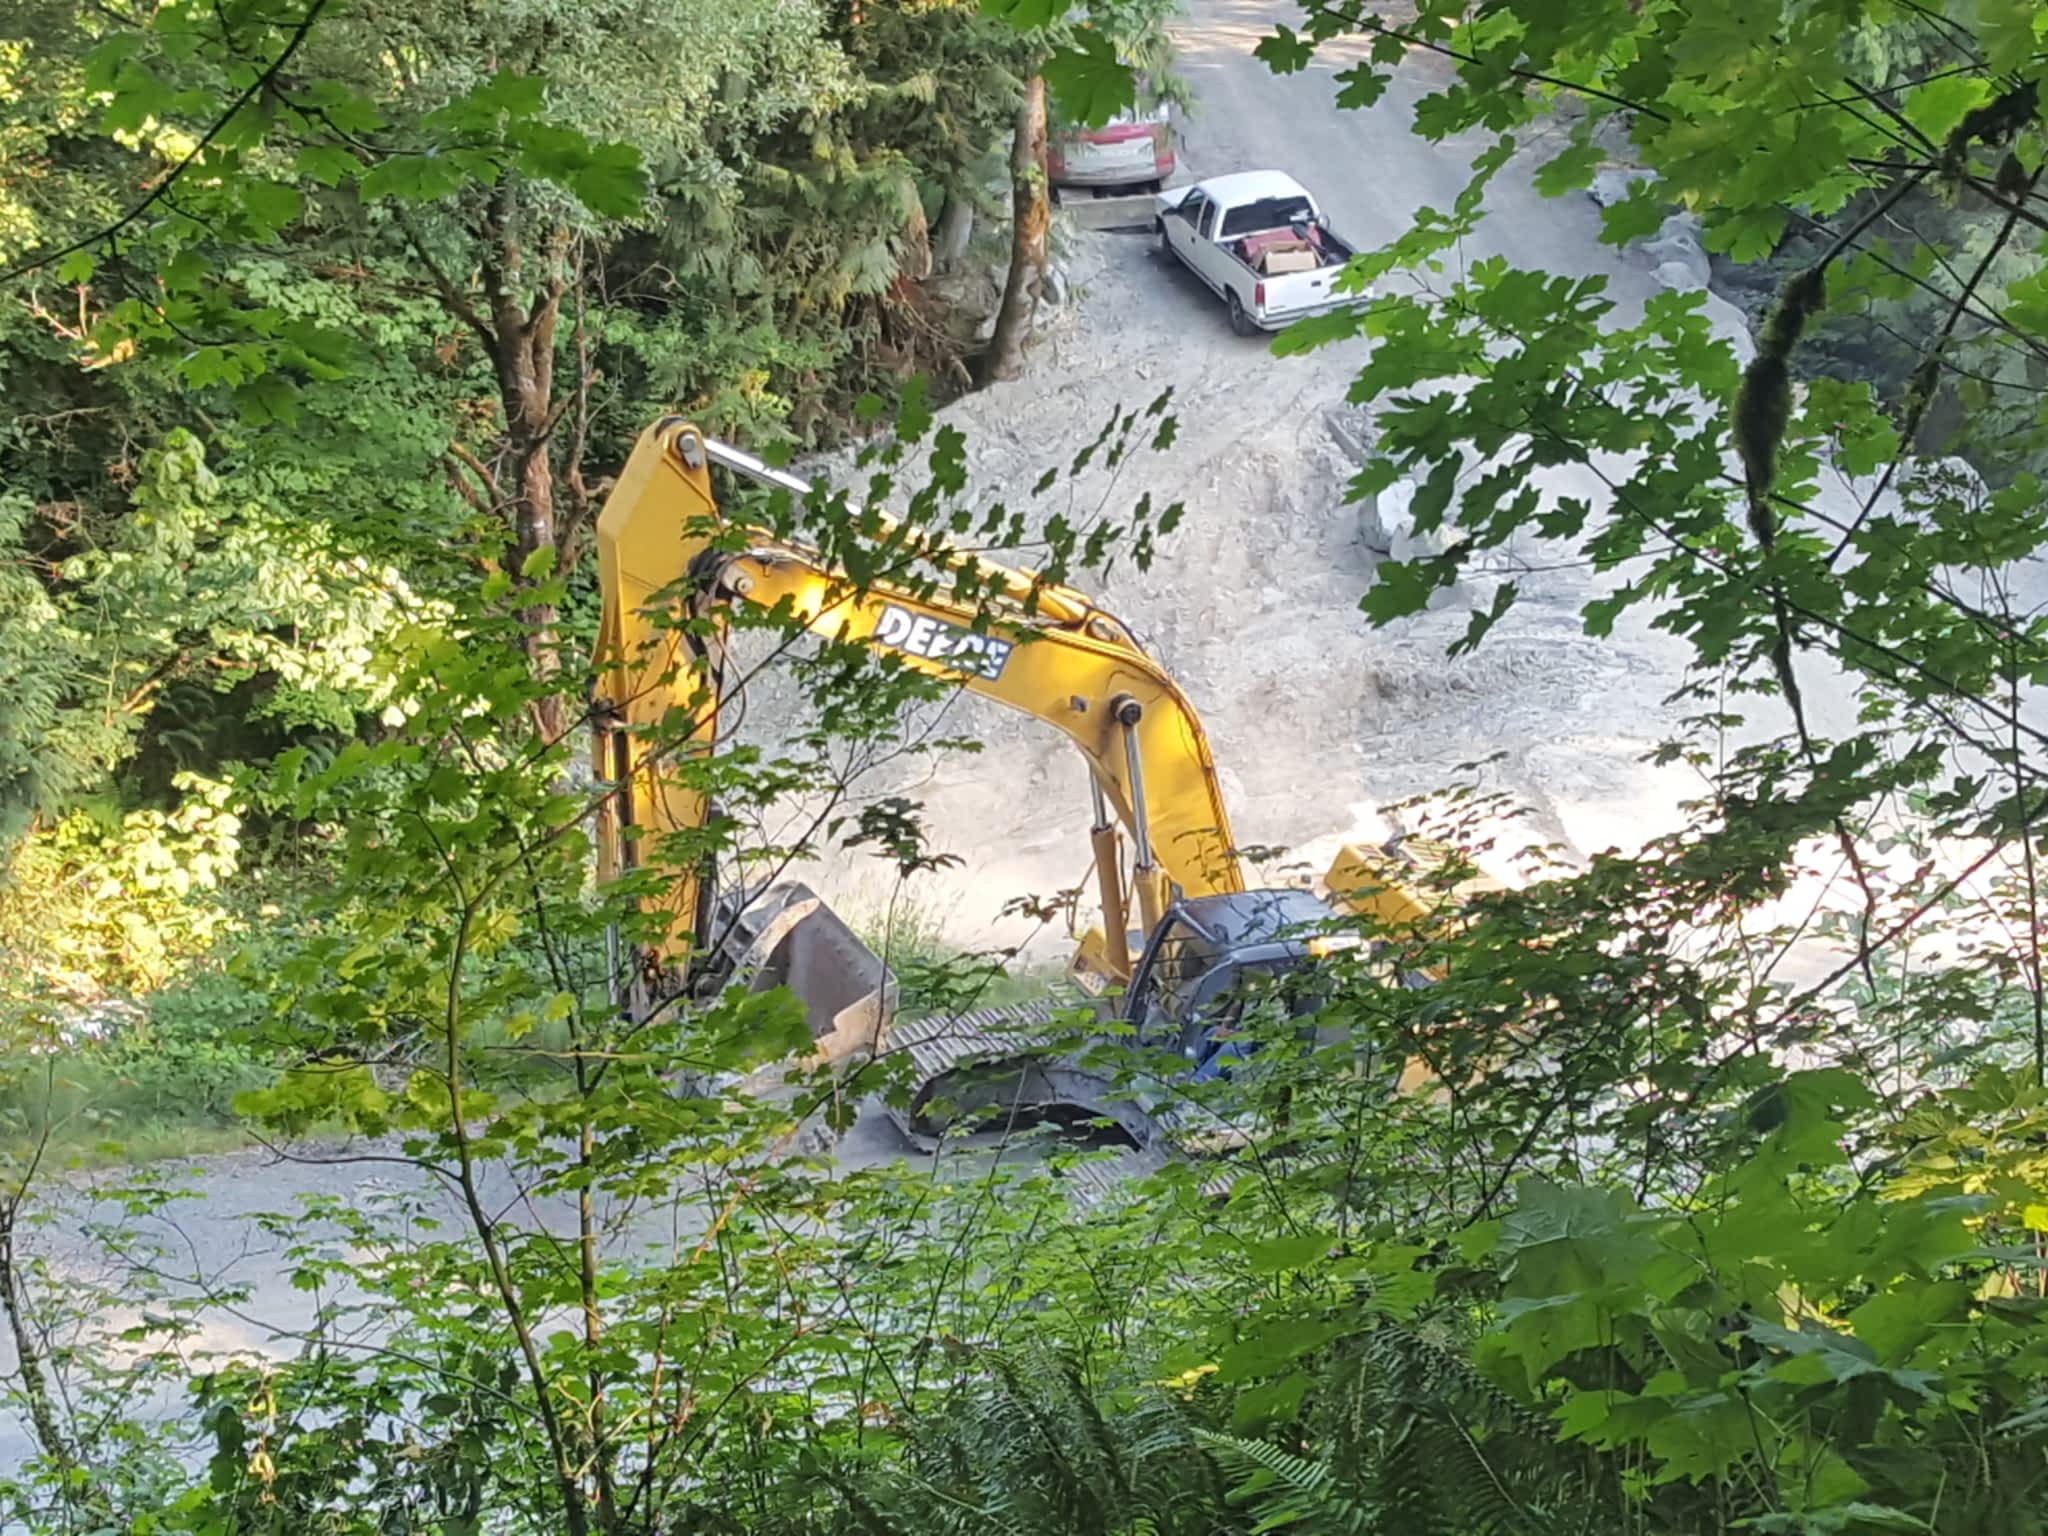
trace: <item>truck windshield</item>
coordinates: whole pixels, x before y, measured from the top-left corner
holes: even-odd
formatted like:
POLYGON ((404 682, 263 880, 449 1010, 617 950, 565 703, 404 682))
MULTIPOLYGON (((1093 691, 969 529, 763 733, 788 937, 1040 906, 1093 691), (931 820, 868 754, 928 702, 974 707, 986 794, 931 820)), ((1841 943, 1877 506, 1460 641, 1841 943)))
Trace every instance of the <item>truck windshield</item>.
POLYGON ((1259 199, 1233 207, 1225 215, 1220 233, 1225 238, 1278 229, 1312 222, 1314 217, 1313 206, 1306 196, 1294 195, 1259 199))

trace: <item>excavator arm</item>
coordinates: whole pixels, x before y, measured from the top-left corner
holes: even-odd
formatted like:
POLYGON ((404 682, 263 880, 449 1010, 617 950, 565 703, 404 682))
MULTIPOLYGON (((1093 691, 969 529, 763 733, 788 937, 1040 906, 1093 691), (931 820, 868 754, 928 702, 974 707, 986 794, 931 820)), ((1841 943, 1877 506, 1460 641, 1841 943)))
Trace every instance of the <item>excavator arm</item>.
POLYGON ((1075 591, 987 559, 892 537, 900 526, 869 512, 862 517, 883 545, 915 555, 926 579, 906 560, 890 575, 859 583, 803 544, 721 520, 709 476, 713 463, 799 494, 810 488, 670 418, 643 434, 596 524, 603 606, 598 657, 598 775, 619 787, 600 829, 601 874, 656 860, 682 873, 667 886, 665 966, 683 970, 707 923, 708 797, 691 761, 715 743, 723 693, 727 618, 736 603, 780 610, 822 637, 868 644, 919 670, 1042 720, 1073 740, 1090 767, 1095 806, 1093 843, 1106 932, 1100 962, 1115 982, 1130 976, 1125 930, 1133 897, 1144 930, 1155 928, 1170 898, 1241 892, 1245 886, 1206 733, 1185 694, 1120 623, 1075 591), (1130 837, 1135 854, 1127 896, 1120 873, 1117 827, 1130 837))

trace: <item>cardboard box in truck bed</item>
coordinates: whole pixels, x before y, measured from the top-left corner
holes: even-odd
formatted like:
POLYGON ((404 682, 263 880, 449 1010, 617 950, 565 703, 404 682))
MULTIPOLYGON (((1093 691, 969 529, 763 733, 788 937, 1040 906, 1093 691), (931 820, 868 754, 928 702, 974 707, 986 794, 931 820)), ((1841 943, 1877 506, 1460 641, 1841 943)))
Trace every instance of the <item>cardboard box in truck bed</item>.
POLYGON ((1316 250, 1306 242, 1294 245, 1270 247, 1261 253, 1257 266, 1265 275, 1279 275, 1315 270, 1320 264, 1320 257, 1316 250))

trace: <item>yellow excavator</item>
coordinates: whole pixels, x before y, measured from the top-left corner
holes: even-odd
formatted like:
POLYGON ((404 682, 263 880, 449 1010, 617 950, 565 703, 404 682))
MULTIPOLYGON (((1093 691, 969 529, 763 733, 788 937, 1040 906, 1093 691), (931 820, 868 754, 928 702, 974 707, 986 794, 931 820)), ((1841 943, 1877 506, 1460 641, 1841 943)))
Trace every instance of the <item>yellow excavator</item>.
POLYGON ((1229 1069, 1229 1018, 1248 982, 1299 971, 1327 946, 1333 908, 1374 911, 1392 924, 1425 918, 1446 899, 1422 877, 1447 851, 1416 839, 1344 848, 1322 880, 1328 903, 1301 886, 1255 889, 1246 882, 1207 738, 1191 701, 1123 624, 1076 590, 941 544, 871 508, 858 514, 866 541, 898 555, 897 576, 857 581, 814 547, 720 515, 712 469, 804 498, 813 487, 672 417, 643 433, 596 524, 603 610, 596 664, 596 773, 611 789, 598 824, 600 879, 656 861, 671 872, 657 911, 662 936, 637 957, 630 1007, 647 1008, 675 989, 744 977, 757 987, 788 985, 805 1004, 818 1058, 838 1065, 891 1050, 910 1053, 917 1087, 896 1121, 920 1145, 943 1135, 953 1117, 996 1106, 1037 1115, 1114 1119, 1141 1148, 1159 1139, 1161 1121, 1068 1060, 1047 1058, 1029 1029, 1046 1016, 1029 1008, 899 1024, 887 968, 811 890, 795 882, 720 891, 705 860, 712 803, 704 773, 730 699, 730 617, 740 605, 777 609, 826 639, 863 643, 1052 726, 1073 742, 1090 768, 1094 888, 1102 920, 1081 939, 1069 971, 1103 1014, 1133 1025, 1139 1042, 1172 1050, 1196 1079, 1229 1069))

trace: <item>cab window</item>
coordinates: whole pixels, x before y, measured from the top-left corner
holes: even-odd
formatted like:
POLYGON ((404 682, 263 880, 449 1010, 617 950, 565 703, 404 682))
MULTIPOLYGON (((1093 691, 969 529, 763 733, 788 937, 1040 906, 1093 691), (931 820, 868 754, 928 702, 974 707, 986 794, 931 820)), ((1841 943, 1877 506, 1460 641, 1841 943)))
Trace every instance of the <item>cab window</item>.
POLYGON ((1319 1014, 1328 1001, 1326 989, 1291 963, 1266 962, 1234 969, 1229 976, 1180 1022, 1182 1054, 1199 1061, 1220 1050, 1241 1029, 1259 1019, 1307 1019, 1319 1014))
POLYGON ((1232 208, 1226 221, 1223 233, 1227 237, 1286 228, 1315 222, 1314 210, 1307 198, 1297 195, 1256 199, 1232 208))
POLYGON ((1185 922, 1170 918, 1151 948, 1128 1016, 1138 1024, 1140 1042, 1151 1045, 1177 1045, 1187 1004, 1200 980, 1215 966, 1218 957, 1212 945, 1185 922))

